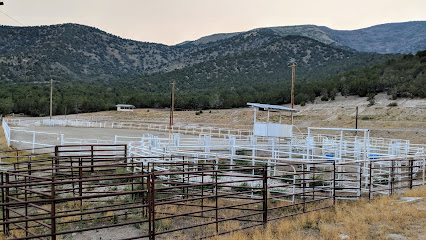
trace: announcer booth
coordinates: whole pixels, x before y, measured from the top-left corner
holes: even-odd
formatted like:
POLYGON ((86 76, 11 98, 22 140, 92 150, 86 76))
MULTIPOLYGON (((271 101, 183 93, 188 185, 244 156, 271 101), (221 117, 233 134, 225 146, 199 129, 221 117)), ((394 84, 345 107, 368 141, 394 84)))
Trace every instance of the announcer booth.
POLYGON ((298 111, 297 110, 277 105, 273 105, 256 103, 247 103, 247 105, 254 107, 254 119, 253 134, 254 136, 275 137, 292 137, 293 125, 282 124, 282 112, 289 112, 293 113, 298 111), (256 117, 257 113, 261 109, 267 111, 267 118, 266 122, 258 122, 256 117), (274 123, 270 122, 270 112, 279 112, 280 114, 279 123, 274 123))

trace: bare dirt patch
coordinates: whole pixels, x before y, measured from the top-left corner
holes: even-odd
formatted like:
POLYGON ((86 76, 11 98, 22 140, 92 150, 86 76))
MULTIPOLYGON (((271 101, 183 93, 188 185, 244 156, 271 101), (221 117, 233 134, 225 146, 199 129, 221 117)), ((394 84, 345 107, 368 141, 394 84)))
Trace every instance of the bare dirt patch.
POLYGON ((80 233, 74 233, 71 235, 64 237, 65 240, 69 239, 80 240, 105 240, 122 239, 139 236, 143 234, 143 232, 137 228, 133 226, 120 226, 122 227, 117 227, 113 228, 103 229, 88 231, 80 233))

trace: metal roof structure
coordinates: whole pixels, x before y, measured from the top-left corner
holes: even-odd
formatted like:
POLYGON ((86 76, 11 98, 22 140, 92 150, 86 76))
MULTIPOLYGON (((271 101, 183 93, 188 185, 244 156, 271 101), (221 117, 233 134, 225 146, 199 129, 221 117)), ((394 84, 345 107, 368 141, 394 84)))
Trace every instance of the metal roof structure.
POLYGON ((262 104, 258 103, 247 103, 247 105, 252 106, 257 108, 261 108, 265 110, 271 110, 284 111, 297 112, 298 110, 291 108, 281 106, 277 105, 262 104))
POLYGON ((122 104, 117 104, 116 107, 134 107, 132 108, 136 107, 134 105, 122 104))

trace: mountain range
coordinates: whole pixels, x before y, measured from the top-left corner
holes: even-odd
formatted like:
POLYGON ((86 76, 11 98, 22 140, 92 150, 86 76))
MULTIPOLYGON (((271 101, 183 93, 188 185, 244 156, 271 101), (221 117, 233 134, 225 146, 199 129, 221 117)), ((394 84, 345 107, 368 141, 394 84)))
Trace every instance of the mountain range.
MULTIPOLYGON (((362 52, 385 53, 402 53, 415 52, 426 48, 426 21, 417 22, 395 23, 379 25, 368 28, 350 31, 341 31, 313 25, 261 28, 239 33, 217 34, 201 38, 195 41, 186 42, 173 46, 129 40, 112 35, 95 28, 76 24, 68 24, 33 27, 20 27, 0 26, 0 81, 25 82, 44 81, 51 78, 61 81, 111 79, 139 75, 147 75, 155 73, 163 73, 229 57, 244 56, 248 54, 257 55, 252 51, 269 48, 273 51, 273 45, 289 36, 302 36, 315 40, 318 47, 325 52, 324 56, 332 55, 336 51, 345 50, 347 54, 354 56, 361 56, 362 52)), ((310 69, 310 73, 315 74, 315 67, 305 65, 310 56, 306 51, 301 63, 310 69)), ((376 62, 364 62, 362 57, 360 62, 353 60, 355 68, 363 65, 368 65, 376 62)), ((327 57, 317 63, 317 67, 326 65, 327 57)), ((293 45, 287 44, 288 50, 296 53, 293 45)), ((297 60, 287 55, 285 62, 297 60)), ((265 66, 272 64, 268 59, 264 59, 265 66)), ((309 49, 309 53, 316 53, 316 48, 309 49)), ((342 72, 351 68, 351 66, 342 68, 342 72)), ((235 64, 234 69, 240 67, 235 64)))
POLYGON ((274 104, 281 104, 290 102, 291 70, 287 64, 297 62, 296 73, 295 102, 300 104, 310 102, 319 96, 325 101, 333 99, 337 92, 347 95, 354 95, 374 97, 376 93, 386 91, 394 98, 403 97, 426 97, 426 64, 425 21, 420 22, 392 23, 351 31, 341 31, 313 25, 261 28, 244 32, 217 34, 171 46, 123 39, 95 28, 76 24, 68 24, 32 27, 20 27, 0 26, 0 114, 23 113, 33 116, 47 115, 49 108, 49 80, 54 79, 54 114, 89 112, 111 109, 116 103, 126 103, 141 107, 166 107, 170 105, 170 83, 176 81, 175 107, 184 109, 227 108, 244 106, 248 102, 260 102, 274 104))
MULTIPOLYGON (((426 21, 417 21, 413 22, 408 22, 383 24, 361 29, 353 30, 334 30, 324 26, 308 25, 261 28, 262 29, 269 29, 279 36, 298 35, 308 37, 324 43, 339 47, 347 47, 362 52, 391 53, 413 53, 426 48, 426 21)), ((217 34, 206 36, 194 41, 187 41, 177 45, 201 45, 226 39, 239 34, 243 34, 244 32, 234 33, 217 34)))

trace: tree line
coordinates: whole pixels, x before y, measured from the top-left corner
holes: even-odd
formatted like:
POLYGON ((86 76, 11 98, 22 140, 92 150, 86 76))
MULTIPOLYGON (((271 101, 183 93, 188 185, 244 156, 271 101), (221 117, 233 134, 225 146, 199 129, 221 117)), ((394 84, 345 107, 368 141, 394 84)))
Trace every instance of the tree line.
MULTIPOLYGON (((344 95, 372 96, 381 92, 387 92, 392 99, 403 97, 416 98, 426 98, 426 51, 419 51, 416 55, 409 54, 397 59, 393 59, 371 67, 366 67, 316 81, 300 81, 295 84, 295 104, 305 104, 314 101, 316 97, 320 97, 324 101, 334 100, 335 95, 340 92, 344 95)), ((164 108, 170 106, 171 97, 169 81, 162 81, 159 87, 154 81, 139 85, 137 80, 122 79, 108 82, 97 81, 87 82, 80 81, 72 82, 55 82, 53 94, 53 111, 54 115, 101 111, 114 109, 117 103, 132 104, 139 108, 164 108), (151 88, 145 84, 152 84, 151 88)), ((290 81, 274 81, 266 83, 249 81, 245 84, 243 79, 247 76, 242 76, 237 87, 231 86, 226 82, 222 85, 205 88, 178 87, 175 96, 175 108, 180 109, 207 109, 245 107, 247 102, 257 102, 273 104, 284 104, 290 102, 290 81)), ((50 86, 48 81, 32 83, 20 83, 2 82, 0 90, 0 114, 21 113, 31 116, 44 116, 49 114, 49 106, 50 86)), ((161 76, 153 76, 154 80, 161 76)))

